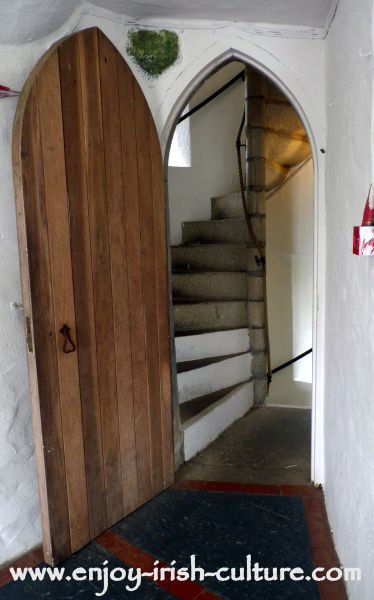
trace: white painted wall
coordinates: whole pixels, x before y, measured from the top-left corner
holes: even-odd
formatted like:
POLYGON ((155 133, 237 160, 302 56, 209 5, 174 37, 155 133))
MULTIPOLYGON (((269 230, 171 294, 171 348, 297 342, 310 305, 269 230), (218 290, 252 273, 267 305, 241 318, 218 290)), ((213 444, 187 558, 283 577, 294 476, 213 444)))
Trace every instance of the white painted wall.
MULTIPOLYGON (((313 319, 313 198, 314 191, 313 178, 313 164, 310 160, 277 191, 270 195, 266 203, 267 276, 270 342, 273 369, 312 347, 313 319)), ((312 383, 312 356, 310 355, 285 370, 284 374, 292 380, 312 383)), ((275 375, 273 388, 275 388, 280 375, 275 375)))
POLYGON ((374 368, 374 260, 370 257, 357 257, 352 254, 352 226, 360 223, 373 170, 373 92, 373 55, 373 42, 372 38, 373 4, 371 0, 362 0, 353 6, 351 0, 341 0, 333 26, 327 40, 327 99, 328 121, 326 199, 327 254, 326 317, 326 472, 325 491, 329 516, 339 554, 343 565, 362 567, 362 582, 348 584, 349 599, 354 600, 372 600, 374 587, 374 520, 373 516, 374 496, 374 368))
MULTIPOLYGON (((21 300, 20 295, 17 242, 11 162, 11 130, 17 99, 0 100, 0 179, 1 183, 0 224, 0 301, 0 502, 0 563, 7 561, 38 543, 41 539, 36 482, 25 357, 25 339, 20 314, 11 311, 9 303, 21 300)), ((182 29, 178 21, 165 20, 142 21, 142 26, 172 28, 180 34, 181 56, 178 62, 157 80, 146 79, 134 64, 129 61, 150 105, 164 150, 175 117, 187 102, 192 86, 201 81, 214 65, 233 56, 250 59, 268 74, 276 79, 286 93, 299 105, 316 149, 325 145, 324 41, 320 39, 303 39, 303 35, 311 33, 292 29, 287 33, 300 37, 284 38, 280 35, 264 35, 265 30, 241 23, 222 23, 215 27, 204 21, 185 22, 182 29)), ((0 82, 20 89, 31 69, 51 44, 76 30, 95 25, 99 26, 125 57, 128 31, 135 26, 127 19, 102 9, 85 5, 84 10, 78 9, 64 25, 49 36, 22 46, 0 46, 0 82)), ((319 157, 317 177, 318 202, 321 208, 319 226, 320 243, 319 248, 319 307, 323 316, 324 298, 323 157, 319 157)), ((315 431, 322 437, 323 347, 324 322, 321 317, 316 329, 321 350, 318 366, 320 374, 317 392, 319 399, 315 431)), ((319 438, 317 445, 318 451, 315 457, 317 479, 323 482, 323 439, 319 438)), ((27 14, 22 14, 23 21, 26 26, 27 14)), ((8 23, 2 22, 2 27, 6 29, 8 23)), ((356 210, 355 221, 360 220, 356 210)), ((365 374, 370 373, 369 365, 365 374)))
MULTIPOLYGON (((272 365, 275 368, 313 346, 313 228, 314 220, 313 216, 314 204, 313 164, 310 160, 299 170, 295 169, 295 174, 277 191, 270 195, 266 203, 267 253, 267 275, 270 341, 272 365)), ((311 354, 274 375, 267 402, 268 406, 303 408, 312 408, 312 356, 311 354)))
MULTIPOLYGON (((191 168, 168 167, 170 238, 172 245, 181 244, 181 222, 186 221, 210 220, 210 199, 215 196, 223 195, 237 191, 239 187, 235 143, 244 108, 244 83, 239 81, 190 117, 190 146, 191 168)), ((190 107, 195 106, 226 83, 245 67, 239 63, 235 62, 224 67, 202 86, 191 100, 190 107)), ((183 121, 176 129, 173 139, 178 135, 178 129, 184 125, 183 121)))

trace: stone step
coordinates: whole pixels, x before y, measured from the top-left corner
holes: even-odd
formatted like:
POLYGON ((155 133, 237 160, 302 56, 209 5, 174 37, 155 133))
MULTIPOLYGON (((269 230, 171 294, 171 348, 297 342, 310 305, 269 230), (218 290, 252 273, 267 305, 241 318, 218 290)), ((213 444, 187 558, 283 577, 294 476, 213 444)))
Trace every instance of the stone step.
POLYGON ((200 397, 190 401, 190 402, 179 405, 180 420, 182 425, 187 421, 192 418, 201 413, 207 408, 237 388, 237 384, 229 387, 200 397))
MULTIPOLYGON (((197 269, 215 271, 246 271, 246 255, 247 247, 246 244, 204 244, 202 245, 187 245, 175 246, 171 248, 172 267, 173 271, 182 270, 197 269)), ((254 249, 248 248, 249 251, 254 249)))
MULTIPOLYGON (((248 381, 237 386, 229 390, 218 392, 212 403, 208 403, 203 410, 192 416, 184 420, 182 427, 184 438, 184 457, 187 462, 199 452, 205 448, 211 443, 232 424, 247 413, 253 405, 254 400, 253 381, 248 381)), ((197 401, 195 400, 180 407, 182 410, 185 406, 185 411, 191 410, 190 404, 197 401)), ((200 398, 200 407, 203 405, 200 398)))
POLYGON ((173 308, 175 332, 214 331, 243 328, 247 326, 247 303, 244 301, 237 301, 215 302, 206 302, 175 304, 173 308))
POLYGON ((249 352, 235 357, 224 358, 219 361, 204 366, 177 374, 178 394, 179 403, 182 404, 190 401, 203 395, 209 394, 248 380, 251 376, 251 355, 249 352))
POLYGON ((192 298, 195 300, 245 300, 247 296, 247 292, 246 273, 230 272, 189 272, 191 273, 173 274, 172 279, 172 288, 173 302, 179 298, 185 299, 192 298))
MULTIPOLYGON (((242 244, 250 241, 248 235, 247 226, 244 218, 240 219, 226 219, 206 221, 202 221, 186 222, 182 223, 182 244, 200 243, 207 244, 211 243, 232 244, 242 244)), ((262 217, 256 217, 252 219, 253 227, 256 235, 260 241, 265 240, 265 219, 262 217)))
POLYGON ((240 193, 234 193, 223 196, 215 197, 211 198, 211 219, 217 220, 218 219, 232 219, 243 218, 243 208, 242 201, 240 193))
POLYGON ((238 353, 236 354, 231 354, 227 355, 215 356, 194 360, 184 361, 176 364, 178 374, 197 369, 219 362, 226 359, 235 357, 240 356, 245 353, 238 353))
POLYGON ((200 333, 192 335, 186 335, 175 338, 175 343, 176 361, 179 363, 190 361, 246 352, 249 350, 249 332, 247 326, 245 328, 205 333, 200 333))

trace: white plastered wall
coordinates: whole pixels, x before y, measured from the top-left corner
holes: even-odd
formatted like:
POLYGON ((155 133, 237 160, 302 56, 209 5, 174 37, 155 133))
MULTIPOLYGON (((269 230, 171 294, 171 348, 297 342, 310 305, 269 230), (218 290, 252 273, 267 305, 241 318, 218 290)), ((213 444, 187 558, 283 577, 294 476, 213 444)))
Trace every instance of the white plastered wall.
MULTIPOLYGON (((209 220, 211 215, 211 197, 228 194, 239 190, 238 172, 235 143, 244 107, 244 83, 239 81, 190 117, 190 137, 191 167, 185 168, 169 167, 168 173, 170 240, 172 245, 181 244, 181 222, 186 221, 209 220)), ((208 96, 210 88, 214 92, 231 79, 245 67, 237 63, 230 63, 214 75, 215 84, 213 88, 209 80, 193 98, 193 106, 208 96)))
MULTIPOLYGON (((266 203, 267 281, 270 342, 273 369, 312 347, 313 339, 313 207, 314 203, 313 184, 313 163, 310 159, 304 166, 297 170, 278 190, 271 194, 266 203)), ((312 364, 311 354, 274 375, 269 397, 270 404, 310 407, 311 403, 312 364)))
MULTIPOLYGON (((319 238, 317 261, 319 277, 315 281, 315 298, 318 286, 321 317, 315 325, 315 338, 320 349, 315 367, 318 371, 314 433, 318 438, 315 444, 314 469, 316 479, 323 482, 323 383, 324 241, 324 156, 317 154, 325 144, 324 40, 281 38, 253 33, 253 28, 241 23, 231 24, 190 21, 183 24, 165 21, 141 22, 141 27, 172 28, 180 35, 181 55, 177 63, 157 80, 149 80, 130 62, 150 105, 160 136, 163 149, 165 149, 175 119, 187 102, 193 88, 212 70, 213 66, 233 57, 243 60, 249 60, 278 82, 289 97, 299 108, 312 141, 314 153, 317 159, 315 179, 318 213, 316 222, 319 238)), ((16 106, 16 99, 0 100, 0 178, 2 185, 0 209, 0 327, 1 336, 0 369, 0 565, 40 542, 41 538, 27 379, 25 339, 21 313, 10 308, 10 303, 21 301, 11 159, 11 129, 16 106)), ((127 24, 127 19, 96 7, 74 14, 64 26, 47 38, 21 46, 0 46, 0 82, 20 89, 34 65, 52 43, 75 30, 97 25, 112 40, 122 54, 126 55, 127 33, 134 25, 127 24)))
POLYGON ((325 435, 326 439, 326 472, 325 489, 328 512, 340 558, 345 567, 362 567, 362 581, 347 584, 350 600, 372 600, 374 591, 374 517, 374 401, 374 262, 372 257, 357 257, 352 254, 352 227, 361 223, 365 201, 373 171, 373 126, 373 58, 372 21, 373 4, 371 0, 362 0, 353 6, 351 0, 341 0, 327 43, 327 97, 328 125, 326 199, 327 246, 326 251, 326 354, 327 358, 325 435))

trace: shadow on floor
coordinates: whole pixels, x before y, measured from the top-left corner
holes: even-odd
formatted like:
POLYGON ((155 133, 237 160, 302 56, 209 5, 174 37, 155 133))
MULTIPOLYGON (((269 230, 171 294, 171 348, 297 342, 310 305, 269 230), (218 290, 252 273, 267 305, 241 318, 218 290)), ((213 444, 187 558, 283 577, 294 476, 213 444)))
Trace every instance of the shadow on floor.
POLYGON ((252 410, 228 429, 206 449, 178 470, 177 481, 185 479, 240 482, 282 485, 280 484, 310 485, 311 425, 311 410, 264 407, 252 410))

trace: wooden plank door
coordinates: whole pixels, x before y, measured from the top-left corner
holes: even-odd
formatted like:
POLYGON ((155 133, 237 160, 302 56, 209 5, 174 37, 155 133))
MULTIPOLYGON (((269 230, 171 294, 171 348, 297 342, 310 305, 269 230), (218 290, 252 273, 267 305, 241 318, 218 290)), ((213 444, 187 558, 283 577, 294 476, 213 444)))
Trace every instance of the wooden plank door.
POLYGON ((93 28, 78 33, 56 45, 33 70, 20 99, 14 127, 14 168, 21 270, 28 341, 28 356, 40 493, 45 560, 50 564, 56 564, 171 484, 174 477, 168 311, 167 252, 162 156, 154 123, 142 91, 123 58, 100 30, 93 28), (60 331, 69 328, 70 339, 60 331))

